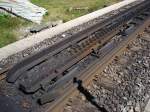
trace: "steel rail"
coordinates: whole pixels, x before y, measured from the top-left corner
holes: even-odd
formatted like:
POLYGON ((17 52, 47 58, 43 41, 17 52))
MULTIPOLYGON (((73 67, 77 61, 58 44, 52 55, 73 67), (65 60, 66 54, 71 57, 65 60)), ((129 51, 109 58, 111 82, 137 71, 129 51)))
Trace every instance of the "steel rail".
MULTIPOLYGON (((104 31, 103 30, 101 31, 99 36, 95 39, 96 38, 92 38, 94 39, 94 44, 92 41, 93 46, 84 44, 85 47, 80 47, 79 52, 81 53, 76 53, 76 55, 70 57, 70 58, 65 55, 65 56, 60 58, 60 60, 56 58, 56 59, 54 58, 58 64, 58 66, 57 66, 51 70, 49 66, 54 66, 50 64, 46 67, 49 71, 46 71, 45 73, 45 68, 43 71, 39 72, 35 72, 35 75, 33 76, 37 76, 37 74, 41 74, 40 75, 36 80, 34 77, 34 81, 31 81, 31 77, 27 78, 26 75, 27 74, 22 74, 25 75, 25 80, 24 78, 20 85, 21 89, 27 93, 33 93, 37 91, 42 88, 43 90, 44 88, 47 92, 46 88, 49 88, 49 83, 54 79, 58 80, 62 77, 65 71, 66 70, 91 53, 93 49, 98 47, 97 43, 98 43, 100 47, 102 45, 110 39, 119 31, 122 26, 132 18, 135 16, 133 12, 126 15, 128 16, 125 16, 125 14, 117 19, 110 25, 106 27, 104 31), (65 61, 62 62, 64 63, 61 63, 61 60, 66 60, 64 59, 69 58, 65 61), (101 40, 101 43, 98 42, 101 40), (103 33, 105 30, 105 34, 103 33), (80 49, 84 48, 83 49, 83 50, 80 49), (58 70, 57 71, 57 72, 54 71, 58 70), (46 75, 49 74, 48 76, 46 75), (101 36, 102 35, 104 36, 101 36), (59 76, 59 79, 58 78, 59 76)), ((140 11, 137 12, 142 12, 143 6, 142 9, 140 7, 140 11)), ((29 72, 29 77, 31 73, 29 72)), ((77 48, 74 49, 78 49, 78 46, 77 48)), ((146 5, 148 5, 147 3, 146 5)), ((37 67, 36 69, 38 69, 37 67)), ((145 8, 145 5, 144 6, 145 8)))
MULTIPOLYGON (((112 38, 118 31, 117 27, 116 22, 115 23, 116 18, 114 19, 113 23, 110 24, 109 22, 98 30, 102 29, 101 28, 106 30, 102 30, 104 31, 98 35, 103 35, 108 32, 106 32, 107 27, 109 27, 114 25, 117 29, 113 30, 114 27, 110 27, 110 31, 113 31, 107 35, 103 36, 106 38, 107 36, 107 42, 102 43, 103 47, 99 44, 96 48, 95 53, 91 52, 91 47, 88 47, 89 48, 78 57, 71 59, 71 61, 67 62, 65 66, 61 68, 57 67, 60 69, 60 73, 58 71, 54 71, 57 73, 53 76, 57 75, 56 76, 63 72, 68 70, 68 73, 63 74, 63 77, 62 77, 57 81, 53 84, 48 86, 42 95, 38 98, 37 98, 40 103, 43 104, 51 102, 49 106, 46 110, 46 112, 57 112, 58 109, 63 108, 59 105, 63 105, 72 92, 74 92, 77 85, 73 83, 74 76, 78 79, 82 79, 85 84, 90 82, 93 77, 95 73, 100 72, 99 69, 102 71, 102 68, 115 56, 132 40, 134 40, 136 35, 144 30, 144 28, 148 26, 150 21, 149 12, 150 14, 149 6, 150 2, 146 0, 146 2, 135 7, 134 8, 136 9, 129 8, 132 10, 125 11, 123 12, 132 14, 133 17, 129 16, 129 18, 126 18, 122 20, 122 21, 126 20, 122 24, 122 25, 127 23, 127 26, 123 29, 122 33, 117 34, 117 35, 121 35, 120 40, 121 38, 121 41, 115 40, 111 40, 112 38), (81 68, 75 66, 79 64, 78 63, 82 62, 84 58, 88 57, 89 56, 95 57, 96 61, 92 61, 92 63, 87 63, 88 66, 84 68, 85 69, 79 71, 78 68, 81 68), (140 14, 138 13, 138 15, 134 15, 133 12, 141 12, 140 14), (111 33, 115 33, 113 34, 111 36, 111 33), (78 59, 76 60, 74 62, 74 59, 78 59), (128 19, 131 21, 127 21, 128 19)), ((18 76, 14 73, 21 73, 25 72, 29 69, 32 69, 36 64, 38 65, 46 61, 53 56, 58 54, 63 50, 67 48, 67 47, 63 48, 61 45, 60 47, 62 47, 60 51, 59 51, 57 47, 55 45, 56 51, 58 50, 59 52, 51 52, 53 53, 43 50, 41 55, 45 54, 44 58, 40 58, 37 62, 37 60, 33 60, 33 63, 28 63, 29 60, 32 61, 31 59, 36 55, 27 59, 28 60, 26 63, 25 61, 26 59, 18 64, 9 72, 8 76, 10 75, 11 77, 9 81, 10 82, 14 82, 19 78, 19 82, 22 77, 19 77, 25 74, 21 74, 18 76), (17 76, 13 78, 13 74, 9 73, 13 73, 17 76), (22 66, 20 65, 23 64, 22 66)), ((28 90, 24 88, 25 92, 27 92, 29 96, 30 95, 34 95, 34 93, 39 91, 39 85, 42 83, 38 83, 38 88, 34 89, 31 85, 28 92, 28 90)), ((81 42, 85 39, 87 39, 90 34, 89 35, 79 39, 78 41, 75 41, 75 44, 81 42)), ((120 15, 120 19, 127 16, 120 15)), ((74 43, 70 42, 72 43, 69 45, 74 45, 74 43)), ((43 80, 43 83, 45 83, 45 80, 43 80)), ((83 45, 83 47, 87 47, 86 46, 83 45)), ((118 27, 118 28, 122 28, 123 27, 118 27)), ((85 35, 87 34, 83 34, 81 35, 85 35)), ((36 56, 38 57, 37 53, 36 56)))
MULTIPOLYGON (((126 10, 120 14, 115 15, 112 17, 105 20, 104 21, 90 27, 85 30, 82 31, 62 41, 57 43, 56 44, 45 49, 29 57, 17 64, 8 72, 7 79, 8 82, 14 82, 27 70, 33 67, 42 62, 46 61, 55 54, 56 54, 61 51, 68 47, 68 46, 72 45, 77 42, 83 39, 87 38, 87 36, 88 36, 102 28, 112 23, 117 17, 122 15, 122 17, 126 15, 125 14, 129 13, 134 15, 136 11, 137 12, 138 12, 137 9, 145 5, 149 1, 145 1, 145 2, 135 6, 127 10, 126 10)), ((103 34, 107 32, 108 31, 104 31, 103 34)))
MULTIPOLYGON (((103 70, 114 58, 122 53, 126 48, 128 44, 135 40, 138 35, 142 33, 145 29, 146 28, 150 25, 150 13, 146 18, 142 20, 142 19, 136 23, 132 24, 134 23, 132 22, 129 24, 132 26, 125 30, 126 36, 121 36, 122 40, 118 43, 117 41, 112 41, 101 49, 99 50, 101 57, 100 55, 99 61, 97 61, 93 63, 87 68, 78 75, 77 78, 83 81, 86 86, 92 81, 95 75, 103 71, 103 70)), ((45 112, 61 112, 64 105, 67 101, 67 99, 71 96, 73 96, 77 94, 76 87, 77 89, 77 85, 73 83, 73 78, 67 85, 66 87, 64 84, 64 88, 62 85, 61 93, 62 95, 60 99, 60 97, 58 98, 57 96, 57 100, 53 102, 52 103, 49 107, 45 112)), ((47 94, 48 95, 42 98, 41 101, 43 103, 49 102, 46 98, 48 97, 53 98, 47 94)), ((60 95, 56 92, 57 94, 55 95, 60 95)), ((55 94, 54 91, 53 94, 55 94)))

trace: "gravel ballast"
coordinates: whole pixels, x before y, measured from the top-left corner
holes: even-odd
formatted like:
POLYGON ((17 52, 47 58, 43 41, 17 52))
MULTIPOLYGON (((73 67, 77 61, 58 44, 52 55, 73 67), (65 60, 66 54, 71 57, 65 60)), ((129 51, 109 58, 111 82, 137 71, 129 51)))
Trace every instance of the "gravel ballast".
POLYGON ((72 35, 76 34, 76 33, 85 29, 89 27, 94 24, 98 24, 97 23, 104 20, 109 17, 114 15, 115 14, 119 13, 119 12, 124 10, 125 8, 129 8, 141 2, 142 1, 137 1, 133 3, 118 10, 110 12, 111 13, 106 14, 95 19, 81 25, 74 27, 71 29, 67 31, 55 36, 51 38, 49 38, 29 48, 22 51, 23 52, 17 52, 19 53, 10 56, 1 60, 0 61, 0 69, 6 68, 9 65, 13 65, 18 62, 31 55, 32 55, 37 52, 52 45, 53 45, 58 42, 62 41, 62 40, 67 38, 72 35))
MULTIPOLYGON (((97 74, 95 79, 93 81, 87 88, 90 93, 96 98, 97 102, 100 107, 105 109, 108 112, 144 112, 145 107, 149 99, 150 95, 150 42, 150 35, 149 31, 148 31, 143 34, 141 38, 138 38, 128 46, 126 51, 123 52, 123 54, 115 58, 104 70, 101 74, 97 74)), ((104 111, 97 108, 88 101, 87 101, 85 97, 80 93, 78 96, 71 98, 64 108, 64 112, 102 112, 104 111)))

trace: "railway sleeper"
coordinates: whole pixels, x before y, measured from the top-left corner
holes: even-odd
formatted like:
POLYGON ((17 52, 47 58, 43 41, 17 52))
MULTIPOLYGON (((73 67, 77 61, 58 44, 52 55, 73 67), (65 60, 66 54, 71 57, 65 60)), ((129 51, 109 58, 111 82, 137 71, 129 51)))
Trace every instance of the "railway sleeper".
MULTIPOLYGON (((64 62, 64 66, 62 63, 61 67, 59 64, 60 67, 58 67, 56 68, 60 71, 57 73, 55 73, 51 72, 51 75, 48 76, 42 79, 41 78, 41 77, 38 78, 36 82, 32 82, 31 84, 28 82, 29 78, 28 80, 27 78, 27 82, 24 83, 25 80, 24 79, 22 84, 21 82, 21 87, 22 87, 26 90, 23 90, 30 93, 31 92, 37 91, 40 87, 41 89, 41 84, 43 88, 44 85, 48 85, 46 84, 49 83, 51 79, 52 79, 56 76, 60 76, 61 77, 64 71, 75 64, 79 61, 81 60, 86 56, 92 52, 92 49, 94 49, 98 47, 99 45, 100 44, 96 45, 96 43, 92 44, 95 45, 90 47, 92 48, 83 49, 86 50, 82 53, 77 55, 79 55, 80 56, 75 56, 75 57, 64 62), (40 80, 42 81, 39 81, 40 80)), ((107 34, 107 36, 107 37, 110 37, 104 41, 103 43, 107 41, 109 41, 107 40, 112 38, 111 37, 115 35, 117 32, 116 33, 112 32, 109 34, 107 34), (109 36, 108 35, 112 35, 110 36, 109 36)), ((45 76, 44 74, 40 76, 45 76)), ((104 35, 106 36, 106 34, 104 35)))
MULTIPOLYGON (((7 77, 7 81, 13 83, 17 81, 23 74, 25 72, 29 69, 36 65, 37 64, 43 61, 48 59, 55 54, 63 50, 72 44, 76 43, 76 42, 85 38, 98 30, 99 30, 109 24, 115 22, 116 19, 119 22, 123 21, 122 22, 123 25, 123 22, 127 21, 135 16, 137 12, 141 11, 144 8, 149 5, 149 1, 146 1, 139 5, 137 5, 129 9, 124 11, 119 14, 112 16, 112 17, 105 20, 104 21, 90 27, 85 30, 78 33, 63 41, 62 41, 59 43, 49 47, 50 48, 45 49, 34 55, 22 61, 14 66, 8 73, 7 77)), ((113 26, 115 27, 118 25, 116 24, 113 26)), ((103 34, 105 33, 107 32, 103 32, 103 34)))
MULTIPOLYGON (((97 51, 98 53, 96 54, 99 54, 99 58, 95 60, 91 63, 89 64, 87 68, 86 68, 82 71, 79 73, 77 71, 73 71, 76 73, 73 75, 73 72, 71 77, 66 76, 67 80, 68 78, 68 83, 70 80, 73 84, 73 80, 75 77, 79 77, 81 76, 77 75, 77 73, 81 75, 85 74, 84 73, 84 71, 86 71, 90 66, 94 66, 96 62, 97 64, 98 62, 98 60, 102 60, 102 58, 103 58, 107 55, 114 49, 116 49, 119 45, 125 41, 127 41, 128 37, 134 32, 138 32, 139 25, 140 27, 144 22, 134 25, 132 25, 125 30, 124 30, 127 35, 125 36, 120 36, 121 40, 120 38, 118 42, 118 40, 113 40, 111 41, 102 48, 97 51)), ((49 93, 50 92, 51 94, 52 90, 52 89, 47 90, 49 91, 46 95, 46 97, 44 94, 40 99, 43 103, 43 105, 45 101, 45 103, 49 101, 48 100, 47 98, 48 94, 50 95, 49 93), (46 99, 46 101, 43 100, 46 99)), ((143 21, 147 19, 150 19, 150 17, 146 17, 143 21)), ((66 83, 66 85, 70 86, 71 84, 66 83)), ((59 86, 61 89, 62 87, 63 86, 59 86)), ((64 87, 64 85, 65 85, 62 81, 64 87)), ((60 79, 63 80, 63 79, 64 78, 60 79)), ((57 87, 58 87, 58 85, 56 85, 57 87)), ((57 89, 58 90, 59 88, 57 88, 57 89)), ((62 92, 62 89, 61 90, 62 92)))
MULTIPOLYGON (((72 85, 74 76, 75 77, 80 77, 81 73, 86 70, 88 71, 88 68, 95 65, 96 62, 104 57, 110 52, 118 46, 119 46, 122 41, 126 41, 126 40, 130 34, 131 34, 142 24, 144 20, 149 17, 149 14, 142 19, 138 19, 138 21, 131 25, 132 21, 130 23, 131 17, 134 21, 134 19, 130 14, 134 14, 132 12, 127 16, 118 17, 119 21, 117 19, 115 20, 113 25, 108 27, 114 30, 106 30, 104 27, 101 31, 102 31, 103 36, 94 38, 93 45, 97 44, 95 42, 103 41, 94 47, 92 46, 89 50, 89 45, 86 43, 84 39, 81 42, 83 41, 85 45, 81 47, 81 49, 87 47, 87 51, 86 49, 85 52, 77 54, 73 56, 68 55, 70 53, 65 52, 65 55, 64 53, 62 58, 60 54, 57 54, 56 58, 58 56, 60 60, 56 60, 55 55, 52 58, 48 59, 48 61, 52 59, 55 63, 56 64, 55 66, 48 63, 49 66, 46 66, 47 73, 43 72, 45 69, 44 70, 39 72, 40 69, 38 68, 41 64, 37 66, 37 72, 36 72, 32 69, 27 69, 30 71, 24 71, 27 73, 24 73, 22 77, 18 80, 17 80, 20 85, 20 87, 24 92, 32 94, 36 93, 41 90, 43 90, 43 91, 42 95, 37 99, 43 104, 51 101, 55 101, 56 97, 52 96, 55 92, 60 94, 57 95, 59 96, 63 95, 58 92, 55 90, 63 92, 62 91, 62 87, 64 90, 71 85, 72 85), (93 57, 94 61, 90 63, 91 62, 87 62, 88 67, 83 69, 85 70, 79 70, 78 66, 76 65, 79 63, 84 59, 88 57, 93 57), (125 23, 126 25, 128 21, 129 22, 127 28, 123 30, 126 35, 122 35, 119 40, 115 40, 111 38, 118 33, 125 23), (33 74, 32 74, 33 72, 35 77, 36 76, 38 72, 39 77, 34 81, 30 79, 33 74), (96 49, 99 48, 96 52, 97 57, 93 55, 93 49, 96 49), (72 69, 69 71, 70 68, 74 67, 74 66, 78 67, 76 69, 72 69), (57 77, 59 79, 57 79, 53 81, 53 79, 57 77), (49 67, 52 67, 52 70, 49 70, 49 67), (66 55, 67 54, 67 59, 65 59, 66 55), (62 62, 60 65, 60 61, 62 62), (53 82, 51 85, 52 80, 53 82), (47 101, 44 100, 47 99, 47 101), (100 40, 103 39, 105 40, 100 40)), ((150 4, 146 4, 147 7, 150 4)), ((142 15, 142 11, 144 10, 140 10, 142 15)), ((134 13, 135 18, 135 16, 138 17, 134 13)), ((77 45, 78 43, 74 44, 77 45)), ((145 8, 144 11, 146 10, 145 8)), ((63 52, 65 51, 60 51, 63 52)))

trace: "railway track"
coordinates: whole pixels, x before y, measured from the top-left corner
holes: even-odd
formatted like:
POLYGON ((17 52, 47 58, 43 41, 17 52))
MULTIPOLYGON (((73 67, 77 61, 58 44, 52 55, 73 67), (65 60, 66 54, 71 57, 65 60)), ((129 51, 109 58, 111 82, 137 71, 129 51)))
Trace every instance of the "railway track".
POLYGON ((29 57, 17 64, 9 70, 7 76, 6 80, 14 86, 25 94, 32 96, 39 105, 43 105, 49 103, 49 105, 46 109, 47 112, 53 112, 60 111, 61 107, 65 102, 69 96, 75 94, 75 91, 78 86, 78 79, 82 81, 86 86, 90 82, 95 74, 101 72, 106 65, 119 53, 140 33, 142 33, 145 28, 149 26, 150 20, 150 1, 147 0, 131 8, 109 18, 104 21, 90 27, 74 35, 69 38, 58 43, 46 49, 45 49, 40 52, 29 57))
MULTIPOLYGON (((91 67, 86 69, 79 78, 77 79, 82 80, 82 81, 85 86, 88 86, 89 84, 93 79, 96 74, 98 74, 104 70, 104 69, 114 58, 122 53, 129 43, 133 41, 139 33, 142 33, 144 29, 149 23, 150 21, 146 21, 148 22, 145 22, 143 26, 142 26, 133 33, 133 32, 127 36, 127 38, 123 40, 116 46, 116 42, 112 41, 112 43, 107 44, 102 50, 101 48, 101 52, 105 52, 107 53, 106 54, 102 56, 102 58, 98 61, 95 62, 91 67), (107 50, 109 52, 106 52, 107 50)), ((74 93, 74 95, 78 94, 78 91, 76 91, 78 87, 78 83, 77 86, 75 83, 74 88, 68 88, 64 91, 70 91, 70 93, 66 94, 66 97, 65 95, 63 100, 59 101, 49 109, 49 111, 54 110, 54 112, 56 111, 60 112, 63 106, 65 105, 64 100, 66 98, 68 98, 69 94, 71 98, 74 93), (58 102, 62 102, 60 104, 60 108, 56 108, 58 107, 58 102)))

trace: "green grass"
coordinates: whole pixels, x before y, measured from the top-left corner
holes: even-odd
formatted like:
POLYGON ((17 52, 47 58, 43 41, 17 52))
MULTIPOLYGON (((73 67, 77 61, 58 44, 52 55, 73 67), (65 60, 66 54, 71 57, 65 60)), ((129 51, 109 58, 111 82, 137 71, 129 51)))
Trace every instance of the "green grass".
POLYGON ((31 2, 39 6, 41 6, 47 9, 48 10, 48 14, 45 17, 45 21, 54 20, 60 20, 60 19, 66 22, 67 21, 68 21, 75 18, 83 15, 94 11, 101 8, 106 4, 114 3, 115 2, 119 0, 31 0, 31 2), (69 11, 71 7, 72 8, 84 8, 86 7, 89 9, 87 10, 75 10, 69 11))
POLYGON ((16 31, 18 31, 20 27, 25 26, 27 23, 28 25, 28 22, 19 18, 9 16, 9 15, 0 14, 0 47, 2 47, 17 40, 16 36, 18 35, 16 34, 20 34, 16 31))
MULTIPOLYGON (((48 11, 48 12, 44 17, 43 23, 45 22, 58 20, 62 20, 65 22, 78 17, 94 11, 103 7, 104 5, 116 2, 119 0, 31 0, 31 2, 39 6, 46 8, 48 11), (76 8, 88 8, 84 10, 74 10, 76 8), (69 10, 72 8, 73 10, 69 10)), ((15 17, 11 17, 7 15, 1 14, 0 15, 0 47, 2 47, 17 40, 17 36, 20 36, 21 34, 22 33, 18 33, 18 30, 23 27, 25 27, 33 24, 31 24, 31 23, 22 19, 15 17)))

